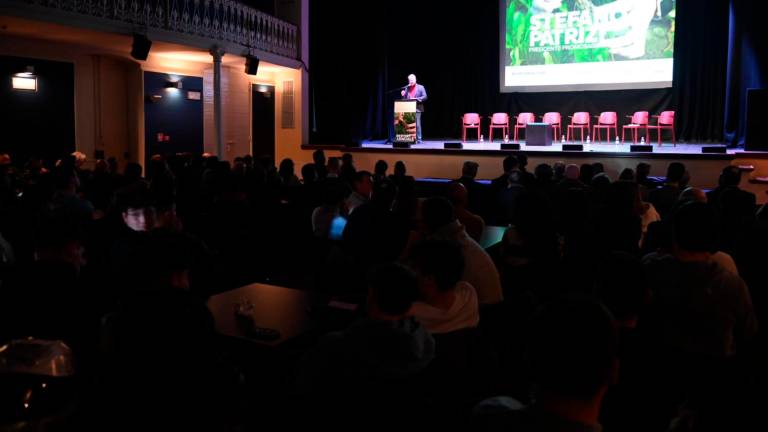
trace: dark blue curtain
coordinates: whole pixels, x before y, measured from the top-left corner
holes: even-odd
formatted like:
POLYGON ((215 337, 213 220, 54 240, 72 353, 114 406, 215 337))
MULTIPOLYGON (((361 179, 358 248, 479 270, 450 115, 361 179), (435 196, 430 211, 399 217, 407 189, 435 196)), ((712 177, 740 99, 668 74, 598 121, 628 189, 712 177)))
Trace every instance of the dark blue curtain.
POLYGON ((729 42, 725 113, 725 140, 732 147, 744 147, 746 125, 746 100, 747 90, 751 88, 766 88, 768 84, 768 28, 758 6, 762 3, 750 0, 731 0, 729 15, 729 42))

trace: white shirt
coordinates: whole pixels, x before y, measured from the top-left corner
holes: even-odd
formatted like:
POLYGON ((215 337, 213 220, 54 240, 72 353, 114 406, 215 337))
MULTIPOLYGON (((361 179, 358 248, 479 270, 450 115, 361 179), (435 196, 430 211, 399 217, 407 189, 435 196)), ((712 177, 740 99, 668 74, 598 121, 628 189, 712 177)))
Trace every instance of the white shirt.
POLYGON ((410 315, 414 316, 426 329, 435 334, 452 332, 460 329, 477 327, 479 323, 479 310, 477 294, 474 288, 466 282, 460 280, 455 287, 455 299, 450 308, 446 310, 437 308, 424 302, 415 302, 411 308, 410 315))

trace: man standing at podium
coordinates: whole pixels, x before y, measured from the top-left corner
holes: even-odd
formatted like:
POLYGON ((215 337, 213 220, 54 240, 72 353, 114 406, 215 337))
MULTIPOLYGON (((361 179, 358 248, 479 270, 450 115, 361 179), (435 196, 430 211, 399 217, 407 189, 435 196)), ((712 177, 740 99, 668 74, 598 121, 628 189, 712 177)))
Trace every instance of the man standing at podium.
POLYGON ((416 124, 416 135, 417 143, 422 143, 421 115, 423 110, 423 103, 427 98, 427 94, 423 85, 417 84, 416 77, 413 73, 408 76, 408 84, 401 92, 401 96, 406 99, 414 99, 417 101, 416 124))

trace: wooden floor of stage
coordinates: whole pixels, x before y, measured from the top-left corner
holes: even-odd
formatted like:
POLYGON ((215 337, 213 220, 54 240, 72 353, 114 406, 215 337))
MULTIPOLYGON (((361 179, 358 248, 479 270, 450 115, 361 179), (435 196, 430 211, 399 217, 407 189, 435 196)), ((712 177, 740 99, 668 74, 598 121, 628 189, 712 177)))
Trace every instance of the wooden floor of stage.
MULTIPOLYGON (((631 142, 616 144, 612 142, 590 143, 575 141, 566 144, 583 144, 583 149, 580 153, 589 153, 595 156, 623 156, 652 153, 667 156, 687 156, 700 155, 709 157, 732 158, 735 154, 766 155, 766 152, 746 152, 742 149, 736 148, 725 148, 725 154, 703 154, 702 147, 725 147, 724 144, 710 143, 680 143, 662 142, 660 146, 654 140, 645 150, 653 150, 649 152, 631 153, 631 142)), ((461 143, 463 148, 457 149, 447 149, 443 147, 447 143, 460 143, 460 140, 450 139, 443 139, 439 140, 426 140, 418 144, 413 144, 408 148, 393 148, 392 144, 383 140, 362 142, 359 149, 363 151, 397 151, 423 153, 429 153, 437 151, 470 153, 489 152, 506 152, 510 150, 501 150, 502 141, 487 142, 469 141, 461 143)), ((525 141, 520 141, 520 151, 550 153, 573 153, 573 151, 563 151, 563 146, 561 142, 553 142, 551 146, 526 145, 525 141)))

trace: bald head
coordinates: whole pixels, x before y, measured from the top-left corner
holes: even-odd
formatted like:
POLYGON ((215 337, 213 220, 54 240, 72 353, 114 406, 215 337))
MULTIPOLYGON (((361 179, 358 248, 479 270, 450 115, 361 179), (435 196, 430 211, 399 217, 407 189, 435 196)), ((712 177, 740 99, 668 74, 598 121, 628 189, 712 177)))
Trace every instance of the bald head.
POLYGON ((576 180, 579 178, 580 172, 580 167, 574 164, 570 164, 566 166, 565 171, 565 177, 568 179, 572 180, 576 180))
POLYGON ((707 203, 707 197, 705 193, 702 189, 691 187, 687 188, 680 194, 679 199, 680 202, 692 202, 707 203))
POLYGON ((448 193, 448 197, 452 204, 456 207, 466 207, 468 200, 468 192, 465 186, 461 183, 457 182, 454 182, 449 185, 448 193))

